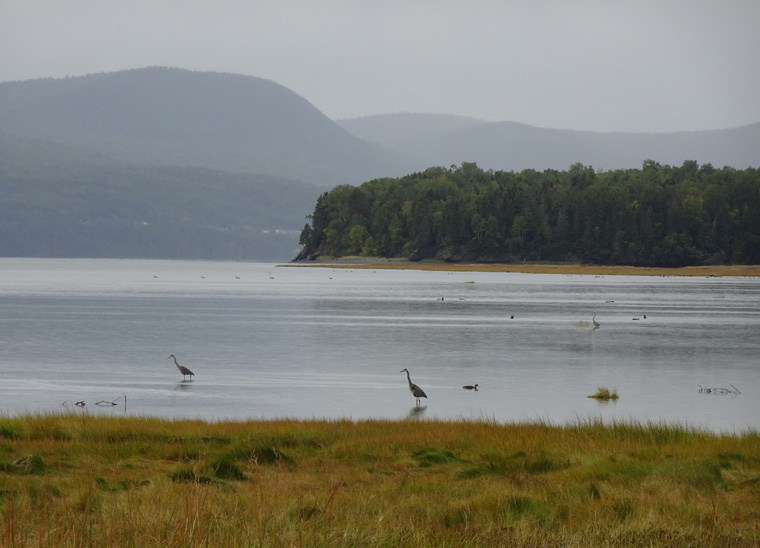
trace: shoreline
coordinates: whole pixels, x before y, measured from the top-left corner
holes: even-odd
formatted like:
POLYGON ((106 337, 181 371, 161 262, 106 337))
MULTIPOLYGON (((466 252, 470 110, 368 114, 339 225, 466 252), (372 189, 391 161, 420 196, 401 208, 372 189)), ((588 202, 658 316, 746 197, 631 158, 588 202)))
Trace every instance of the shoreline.
POLYGON ((647 267, 574 264, 517 264, 495 263, 448 263, 440 261, 429 261, 413 262, 406 259, 394 259, 351 257, 328 258, 314 262, 291 263, 278 265, 284 267, 329 268, 381 269, 434 271, 519 273, 536 274, 593 275, 657 276, 708 277, 760 277, 760 265, 729 265, 672 267, 647 267))

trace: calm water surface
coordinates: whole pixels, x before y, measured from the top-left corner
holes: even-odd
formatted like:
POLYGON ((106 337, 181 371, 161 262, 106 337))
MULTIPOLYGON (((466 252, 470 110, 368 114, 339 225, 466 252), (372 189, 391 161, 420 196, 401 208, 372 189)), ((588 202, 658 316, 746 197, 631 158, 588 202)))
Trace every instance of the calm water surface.
POLYGON ((488 419, 501 422, 541 420, 557 423, 595 418, 678 423, 719 431, 760 430, 760 279, 537 275, 506 273, 465 273, 285 267, 256 263, 153 261, 0 259, 0 415, 71 410, 78 412, 205 419, 344 418, 386 418, 488 419), (417 409, 401 369, 406 367, 428 396, 417 409), (618 389, 619 401, 603 403, 585 397, 601 386, 618 389), (740 395, 699 394, 700 387, 738 387, 740 395), (196 373, 192 382, 184 382, 168 354, 196 373), (462 390, 462 385, 479 383, 478 392, 462 390), (116 407, 94 405, 121 397, 116 407), (590 327, 594 312, 601 328, 590 327))

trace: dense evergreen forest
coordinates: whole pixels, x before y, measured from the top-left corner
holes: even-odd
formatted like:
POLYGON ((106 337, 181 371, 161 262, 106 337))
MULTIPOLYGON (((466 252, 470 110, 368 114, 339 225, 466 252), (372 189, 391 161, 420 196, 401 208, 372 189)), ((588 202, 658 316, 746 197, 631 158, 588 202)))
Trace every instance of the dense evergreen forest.
POLYGON ((403 177, 372 180, 357 187, 343 185, 321 195, 299 239, 303 249, 295 260, 311 260, 321 256, 349 256, 406 257, 413 260, 435 258, 451 261, 521 261, 572 262, 650 266, 680 266, 710 264, 760 264, 760 170, 752 168, 740 170, 687 161, 677 168, 648 160, 640 168, 597 173, 593 168, 576 163, 566 171, 529 169, 520 172, 484 171, 472 162, 448 168, 435 167, 403 177))

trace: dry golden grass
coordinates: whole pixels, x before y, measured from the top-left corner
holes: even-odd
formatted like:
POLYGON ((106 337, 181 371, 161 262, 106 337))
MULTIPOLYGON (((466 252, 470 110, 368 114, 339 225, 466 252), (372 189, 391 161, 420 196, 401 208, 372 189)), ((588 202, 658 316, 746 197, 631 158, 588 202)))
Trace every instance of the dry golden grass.
POLYGON ((721 436, 674 426, 619 423, 607 426, 592 421, 559 427, 540 423, 502 425, 489 422, 291 421, 215 423, 69 415, 0 418, 0 547, 142 546, 147 547, 244 546, 417 546, 557 546, 576 547, 659 546, 748 547, 760 545, 760 435, 756 432, 721 436))
POLYGON ((359 269, 386 269, 463 272, 506 272, 556 274, 615 275, 670 276, 731 276, 754 277, 760 276, 760 265, 731 265, 699 266, 676 268, 666 268, 569 264, 490 264, 427 262, 412 262, 405 260, 349 257, 340 259, 330 260, 326 259, 322 262, 308 263, 297 263, 280 266, 313 267, 349 267, 359 269))

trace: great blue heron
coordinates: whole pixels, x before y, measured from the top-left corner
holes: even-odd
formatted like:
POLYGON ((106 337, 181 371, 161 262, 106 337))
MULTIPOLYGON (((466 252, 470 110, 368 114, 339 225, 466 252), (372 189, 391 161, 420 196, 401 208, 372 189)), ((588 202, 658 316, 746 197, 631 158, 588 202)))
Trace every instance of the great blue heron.
POLYGON ((399 372, 406 372, 407 377, 410 391, 416 399, 416 405, 419 406, 421 397, 427 398, 425 392, 416 384, 412 383, 408 369, 404 368, 399 372))
POLYGON ((477 391, 479 386, 477 383, 473 385, 466 385, 461 388, 468 390, 473 390, 477 391))
POLYGON ((600 327, 600 325, 595 319, 596 313, 594 313, 592 317, 592 320, 593 326, 595 329, 600 327))
POLYGON ((175 364, 178 369, 183 375, 183 379, 184 381, 187 375, 194 376, 193 372, 187 368, 183 366, 178 363, 176 357, 172 354, 166 359, 173 359, 175 364))

